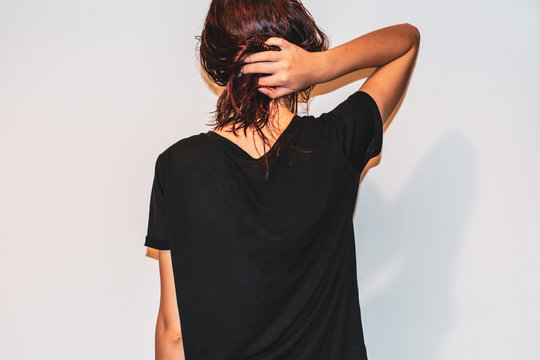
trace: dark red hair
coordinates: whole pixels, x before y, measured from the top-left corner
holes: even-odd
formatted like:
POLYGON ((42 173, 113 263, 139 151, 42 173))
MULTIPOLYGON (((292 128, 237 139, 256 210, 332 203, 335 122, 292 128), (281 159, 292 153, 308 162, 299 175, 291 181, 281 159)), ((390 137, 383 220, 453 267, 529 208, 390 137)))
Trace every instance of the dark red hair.
MULTIPOLYGON (((225 88, 218 99, 214 123, 215 129, 221 129, 230 123, 235 136, 237 130, 244 129, 244 135, 247 135, 247 128, 251 126, 262 137, 264 145, 268 145, 268 140, 261 130, 266 126, 269 120, 270 103, 274 100, 257 90, 259 77, 266 74, 241 74, 244 59, 253 53, 268 50, 279 50, 279 47, 266 45, 265 41, 270 37, 280 37, 310 52, 328 50, 328 39, 325 33, 318 28, 310 13, 299 0, 212 0, 208 12, 201 35, 196 37, 199 41, 200 62, 203 69, 213 82, 225 88)), ((297 114, 299 95, 302 102, 308 101, 313 85, 307 88, 281 98, 292 113, 297 114)), ((266 152, 262 159, 267 166, 268 176, 268 160, 266 152)), ((281 144, 275 144, 277 153, 281 144)))

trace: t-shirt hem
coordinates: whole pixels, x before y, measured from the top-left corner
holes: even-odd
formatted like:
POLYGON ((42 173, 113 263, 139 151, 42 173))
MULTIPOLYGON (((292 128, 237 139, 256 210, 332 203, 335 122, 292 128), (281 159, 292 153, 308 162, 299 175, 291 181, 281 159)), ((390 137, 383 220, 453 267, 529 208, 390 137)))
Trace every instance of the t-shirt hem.
POLYGON ((145 246, 160 250, 170 250, 169 246, 168 241, 155 238, 149 235, 145 235, 145 241, 144 246, 145 246))

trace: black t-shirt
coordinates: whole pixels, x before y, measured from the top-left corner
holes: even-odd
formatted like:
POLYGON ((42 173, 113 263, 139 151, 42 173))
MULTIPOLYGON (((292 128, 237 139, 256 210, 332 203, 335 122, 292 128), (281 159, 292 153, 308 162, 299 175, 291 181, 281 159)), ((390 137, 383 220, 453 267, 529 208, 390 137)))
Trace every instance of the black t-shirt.
MULTIPOLYGON (((148 229, 144 246, 171 251, 172 263, 186 360, 358 360, 367 358, 362 326, 358 294, 353 217, 360 175, 368 160, 381 152, 383 128, 379 110, 371 95, 357 90, 332 110, 319 116, 295 116, 281 135, 286 140, 278 156, 271 156, 269 178, 265 180, 265 167, 251 167, 255 159, 233 142, 211 131, 184 138, 171 145, 157 157, 150 203, 148 229), (306 153, 298 152, 297 148, 313 150, 306 153)), ((268 154, 275 155, 275 147, 271 147, 268 154)))

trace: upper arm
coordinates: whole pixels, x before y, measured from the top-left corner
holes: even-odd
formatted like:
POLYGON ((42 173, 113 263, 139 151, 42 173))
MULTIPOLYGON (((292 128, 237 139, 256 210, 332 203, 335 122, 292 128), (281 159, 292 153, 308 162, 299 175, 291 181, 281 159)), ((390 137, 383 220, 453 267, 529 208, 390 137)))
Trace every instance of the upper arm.
POLYGON ((181 337, 181 328, 176 293, 171 256, 170 250, 159 250, 159 257, 160 289, 160 302, 158 316, 158 327, 169 333, 177 334, 178 337, 181 337))
POLYGON ((159 155, 155 163, 154 176, 150 199, 148 223, 147 234, 145 238, 145 246, 158 250, 158 254, 160 281, 160 302, 156 329, 157 335, 163 334, 167 337, 181 338, 180 322, 177 301, 170 247, 167 214, 167 200, 168 176, 167 153, 165 152, 159 155))
POLYGON ((147 232, 144 245, 159 250, 170 250, 168 235, 167 204, 167 181, 168 179, 167 174, 168 170, 167 161, 167 152, 160 154, 155 161, 153 182, 150 197, 147 232))
POLYGON ((413 66, 418 52, 420 37, 418 29, 411 25, 411 30, 414 34, 417 40, 405 54, 398 58, 384 65, 378 67, 365 81, 362 85, 359 90, 366 92, 374 99, 379 108, 383 124, 384 125, 401 98, 404 92, 412 71, 413 66))

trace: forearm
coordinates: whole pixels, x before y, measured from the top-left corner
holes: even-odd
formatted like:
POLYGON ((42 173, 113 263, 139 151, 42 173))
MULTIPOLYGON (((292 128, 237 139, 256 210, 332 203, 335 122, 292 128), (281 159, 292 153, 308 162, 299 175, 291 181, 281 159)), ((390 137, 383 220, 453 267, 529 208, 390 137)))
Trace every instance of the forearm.
POLYGON ((404 54, 419 42, 419 33, 416 27, 408 23, 404 23, 376 30, 361 36, 346 43, 322 52, 314 53, 317 58, 317 70, 313 72, 314 76, 313 83, 315 84, 329 81, 354 71, 365 68, 382 66, 400 57, 404 54))

